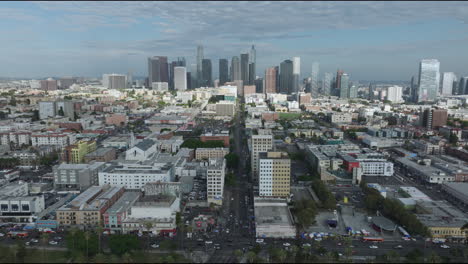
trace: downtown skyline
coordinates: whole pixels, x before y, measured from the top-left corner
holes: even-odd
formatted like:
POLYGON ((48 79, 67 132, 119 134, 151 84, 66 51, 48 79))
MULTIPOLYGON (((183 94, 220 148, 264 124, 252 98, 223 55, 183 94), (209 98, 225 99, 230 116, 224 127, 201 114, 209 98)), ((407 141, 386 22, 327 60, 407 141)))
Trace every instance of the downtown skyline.
POLYGON ((409 80, 416 72, 421 59, 434 58, 440 61, 441 72, 454 72, 458 77, 468 73, 464 64, 468 58, 464 45, 468 39, 467 12, 468 4, 463 2, 351 2, 198 2, 53 2, 3 2, 0 6, 0 12, 5 20, 0 30, 4 48, 0 51, 3 64, 0 68, 0 77, 19 77, 42 78, 53 76, 78 76, 97 77, 110 72, 122 73, 133 72, 133 76, 147 76, 147 57, 166 56, 170 62, 178 57, 185 57, 188 65, 196 64, 197 45, 203 45, 205 58, 213 62, 213 80, 218 78, 218 60, 231 58, 250 51, 251 45, 256 46, 256 75, 264 78, 265 68, 279 66, 282 61, 298 57, 301 61, 301 78, 310 76, 313 61, 320 63, 320 80, 324 73, 342 69, 356 80, 409 80), (272 17, 289 16, 288 20, 277 23, 264 17, 250 16, 243 20, 239 14, 260 8, 272 17))

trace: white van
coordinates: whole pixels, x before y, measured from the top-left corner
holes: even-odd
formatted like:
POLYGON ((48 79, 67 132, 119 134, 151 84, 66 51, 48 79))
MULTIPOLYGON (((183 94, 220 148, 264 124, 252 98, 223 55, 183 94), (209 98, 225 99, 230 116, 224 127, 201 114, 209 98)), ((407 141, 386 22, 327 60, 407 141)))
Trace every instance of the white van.
POLYGON ((264 243, 264 239, 256 239, 256 243, 264 243))

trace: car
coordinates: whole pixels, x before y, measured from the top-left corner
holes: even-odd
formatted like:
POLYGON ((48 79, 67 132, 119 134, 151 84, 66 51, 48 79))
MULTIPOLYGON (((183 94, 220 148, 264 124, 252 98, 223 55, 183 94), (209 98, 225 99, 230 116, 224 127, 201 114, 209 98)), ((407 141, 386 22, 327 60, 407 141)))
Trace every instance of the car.
POLYGON ((25 245, 28 246, 30 245, 30 242, 26 242, 25 245))
POLYGON ((49 244, 52 245, 56 245, 59 243, 55 241, 50 241, 49 244))
POLYGON ((56 237, 53 239, 57 240, 61 240, 63 238, 61 237, 56 237))
POLYGON ((341 243, 336 244, 339 246, 340 246, 343 244, 341 243))
POLYGON ((402 245, 398 245, 393 248, 397 249, 401 249, 404 247, 402 245))
POLYGON ((159 244, 152 244, 151 247, 154 248, 159 248, 159 244))
POLYGON ((446 249, 449 249, 450 247, 450 246, 443 244, 439 247, 446 249))
POLYGON ((372 246, 369 246, 369 248, 374 249, 378 249, 378 246, 374 245, 370 245, 372 246))
POLYGON ((304 247, 311 247, 311 244, 309 243, 305 243, 301 246, 304 247))
POLYGON ((33 243, 37 243, 40 241, 36 239, 31 239, 30 243, 31 242, 33 243))
POLYGON ((264 239, 256 239, 256 243, 264 243, 264 239))
POLYGON ((205 243, 206 245, 211 244, 213 244, 213 242, 211 241, 205 241, 205 243))
POLYGON ((291 246, 291 244, 287 242, 282 244, 284 245, 283 246, 287 247, 291 246))
POLYGON ((6 235, 4 233, 0 233, 0 237, 2 237, 6 235))

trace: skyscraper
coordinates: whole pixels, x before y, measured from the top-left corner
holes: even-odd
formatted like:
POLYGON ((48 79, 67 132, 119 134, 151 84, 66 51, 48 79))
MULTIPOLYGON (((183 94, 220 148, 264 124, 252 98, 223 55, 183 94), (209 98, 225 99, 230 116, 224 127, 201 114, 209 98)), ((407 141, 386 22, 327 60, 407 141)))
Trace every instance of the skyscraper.
POLYGON ((280 70, 279 66, 275 66, 274 69, 275 67, 276 77, 276 86, 275 93, 279 93, 280 89, 280 70))
POLYGON ((240 62, 239 57, 235 56, 234 56, 231 61, 231 81, 242 80, 240 72, 241 72, 240 67, 240 62))
POLYGON ((249 79, 249 85, 250 85, 254 84, 255 78, 255 65, 254 63, 250 63, 249 66, 249 75, 248 73, 249 79))
POLYGON ((189 90, 193 89, 192 87, 192 83, 191 72, 187 72, 186 76, 187 84, 187 89, 189 90))
POLYGON ((387 100, 392 102, 393 103, 400 103, 403 101, 402 97, 403 91, 403 87, 399 86, 392 86, 387 88, 387 100))
POLYGON ((461 77, 459 82, 458 85, 458 94, 461 95, 468 94, 468 76, 464 77, 461 77))
POLYGON ((203 46, 201 45, 200 44, 197 48, 197 67, 196 76, 197 80, 201 80, 202 78, 202 60, 204 59, 203 46))
POLYGON ((202 62, 202 86, 211 87, 212 85, 212 67, 211 60, 209 59, 203 59, 202 62))
POLYGON ((419 85, 417 92, 417 102, 430 101, 434 101, 437 99, 437 95, 439 88, 440 72, 439 74, 440 63, 437 59, 424 59, 420 62, 419 73, 419 77, 418 81, 419 85))
POLYGON ((293 90, 293 62, 290 60, 284 60, 280 65, 280 84, 279 93, 286 94, 291 94, 293 90))
POLYGON ((331 73, 326 73, 325 72, 324 77, 322 84, 322 93, 327 96, 330 96, 332 92, 333 78, 333 74, 331 73))
POLYGON ((343 71, 341 70, 337 70, 337 73, 335 81, 335 87, 336 89, 340 89, 341 85, 341 77, 343 73, 343 71))
POLYGON ((257 80, 256 78, 254 82, 256 89, 256 93, 264 93, 264 89, 262 88, 264 88, 263 83, 264 85, 264 79, 262 78, 257 78, 257 80))
POLYGON ((412 75, 411 82, 411 86, 410 97, 410 101, 415 102, 417 102, 417 94, 418 86, 417 79, 413 76, 412 75))
POLYGON ((256 51, 254 46, 253 44, 249 53, 249 83, 250 85, 254 84, 254 81, 256 77, 256 51))
POLYGON ((269 67, 271 68, 267 68, 265 72, 265 90, 264 88, 265 93, 276 93, 276 86, 277 74, 276 67, 269 67))
POLYGON ((241 54, 240 66, 241 76, 241 80, 243 81, 244 85, 249 83, 249 55, 247 54, 241 54))
POLYGON ((452 95, 453 93, 454 84, 456 81, 456 75, 452 72, 444 72, 443 77, 442 86, 442 90, 441 94, 444 95, 452 95))
POLYGON ((311 82, 311 93, 313 98, 316 98, 319 92, 318 93, 319 87, 319 79, 318 81, 319 75, 319 64, 318 62, 314 62, 312 63, 311 82))
POLYGON ((290 93, 296 93, 299 91, 299 87, 300 69, 300 57, 293 57, 293 79, 292 90, 290 93))
POLYGON ((350 86, 349 84, 348 94, 348 98, 357 98, 357 94, 358 84, 357 82, 353 82, 350 86))
POLYGON ((340 93, 340 98, 348 98, 349 94, 349 78, 348 74, 344 73, 343 72, 340 76, 340 87, 339 85, 340 93))
POLYGON ((228 80, 228 60, 226 59, 220 59, 219 62, 219 85, 221 86, 225 84, 228 80))
POLYGON ((187 74, 186 69, 187 68, 178 66, 174 68, 174 89, 177 90, 183 91, 187 89, 187 74))
POLYGON ((150 88, 153 82, 169 82, 168 65, 167 57, 163 56, 153 56, 155 57, 148 58, 148 80, 150 88))

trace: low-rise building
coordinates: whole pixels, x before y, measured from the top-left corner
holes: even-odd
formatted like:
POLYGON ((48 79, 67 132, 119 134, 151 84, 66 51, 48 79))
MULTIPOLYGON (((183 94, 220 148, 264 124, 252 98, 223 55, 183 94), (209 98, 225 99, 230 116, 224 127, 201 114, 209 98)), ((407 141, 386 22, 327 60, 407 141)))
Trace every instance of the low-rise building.
POLYGON ((208 133, 200 136, 200 140, 203 142, 212 141, 222 141, 224 145, 224 147, 229 147, 230 144, 229 139, 229 133, 224 133, 218 134, 208 133))
POLYGON ((296 229, 293 222, 292 217, 285 199, 280 199, 266 198, 254 197, 254 210, 255 218, 256 238, 296 238, 296 229))
POLYGON ((92 152, 96 150, 96 141, 92 140, 87 141, 83 140, 81 140, 70 146, 65 147, 62 157, 62 159, 64 162, 76 164, 85 162, 85 155, 92 152))
POLYGON ((88 164, 68 164, 64 163, 57 165, 53 167, 54 185, 54 189, 61 191, 83 191, 87 189, 91 186, 98 184, 98 173, 105 169, 105 162, 96 162, 88 164))
POLYGON ((88 163, 92 161, 105 162, 109 162, 115 160, 117 157, 117 152, 115 148, 107 147, 102 147, 104 148, 99 148, 94 151, 89 153, 85 155, 84 160, 87 164, 88 163))
POLYGON ((195 158, 198 160, 209 159, 213 159, 224 158, 228 153, 229 155, 229 148, 197 148, 195 152, 195 158))
POLYGON ((92 186, 78 196, 69 203, 56 210, 57 220, 60 225, 71 226, 85 226, 89 228, 93 228, 100 224, 102 220, 102 215, 124 194, 124 187, 112 187, 108 185, 104 186, 92 186))
POLYGON ((134 204, 139 198, 141 194, 139 191, 128 191, 124 192, 122 196, 103 214, 103 223, 104 227, 112 230, 121 231, 122 227, 122 223, 125 218, 130 214, 131 208, 134 204))
POLYGON ((147 182, 159 182, 157 181, 165 182, 174 181, 174 176, 173 167, 169 164, 161 166, 155 165, 122 164, 121 164, 112 164, 102 171, 98 173, 99 181, 100 186, 109 184, 113 186, 125 186, 126 189, 141 189, 147 182))

